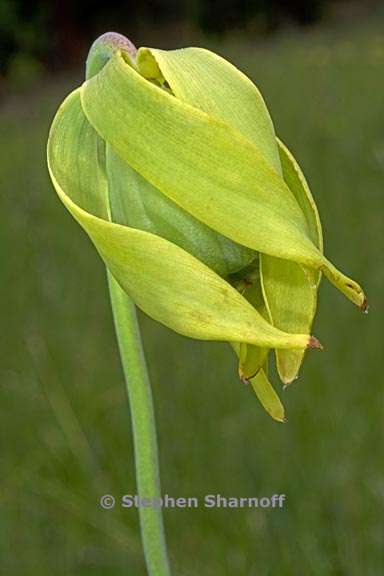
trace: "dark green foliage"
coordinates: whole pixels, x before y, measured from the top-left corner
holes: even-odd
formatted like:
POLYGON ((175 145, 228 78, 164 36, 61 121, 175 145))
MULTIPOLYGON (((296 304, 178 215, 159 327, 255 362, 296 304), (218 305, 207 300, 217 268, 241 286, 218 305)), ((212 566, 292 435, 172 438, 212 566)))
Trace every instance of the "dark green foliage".
POLYGON ((81 60, 91 42, 105 30, 116 30, 126 33, 142 35, 144 29, 156 30, 166 26, 168 30, 173 28, 177 35, 177 28, 181 26, 220 34, 240 27, 257 26, 258 31, 265 33, 290 21, 300 24, 311 24, 319 20, 330 0, 267 0, 213 0, 153 0, 149 2, 138 0, 129 0, 125 2, 105 2, 105 0, 85 0, 80 2, 76 0, 59 1, 39 0, 0 0, 0 74, 12 73, 13 60, 18 54, 22 54, 24 59, 33 59, 50 68, 67 67, 81 60))

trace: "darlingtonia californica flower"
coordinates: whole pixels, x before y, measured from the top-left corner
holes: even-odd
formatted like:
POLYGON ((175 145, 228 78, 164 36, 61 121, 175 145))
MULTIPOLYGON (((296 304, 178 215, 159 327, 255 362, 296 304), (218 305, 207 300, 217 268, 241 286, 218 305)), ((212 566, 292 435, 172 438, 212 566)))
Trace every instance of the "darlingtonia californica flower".
POLYGON ((267 360, 270 350, 275 350, 278 374, 285 385, 296 378, 306 349, 321 346, 311 333, 320 279, 322 274, 360 308, 366 309, 365 295, 359 285, 339 271, 324 255, 321 225, 316 205, 297 162, 287 148, 276 136, 269 113, 262 97, 253 82, 226 60, 206 49, 192 48, 169 51, 145 48, 137 49, 120 34, 108 33, 98 39, 91 48, 87 63, 87 80, 67 97, 59 109, 53 122, 48 143, 48 166, 54 186, 64 204, 90 237, 111 273, 123 289, 145 313, 179 333, 193 338, 230 342, 238 355, 240 378, 251 382, 264 407, 277 419, 284 419, 284 411, 267 377, 267 360))

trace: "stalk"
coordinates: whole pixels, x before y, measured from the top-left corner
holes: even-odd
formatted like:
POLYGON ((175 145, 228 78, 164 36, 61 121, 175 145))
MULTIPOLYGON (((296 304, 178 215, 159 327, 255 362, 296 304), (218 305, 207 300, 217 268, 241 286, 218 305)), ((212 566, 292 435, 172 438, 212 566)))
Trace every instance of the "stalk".
MULTIPOLYGON (((137 492, 140 498, 154 498, 159 499, 161 494, 160 482, 157 439, 152 394, 134 303, 122 290, 111 274, 107 271, 112 310, 117 338, 130 406, 134 444, 137 492)), ((149 508, 139 507, 139 513, 142 539, 147 569, 149 576, 171 576, 168 559, 163 524, 162 510, 157 505, 149 508)))

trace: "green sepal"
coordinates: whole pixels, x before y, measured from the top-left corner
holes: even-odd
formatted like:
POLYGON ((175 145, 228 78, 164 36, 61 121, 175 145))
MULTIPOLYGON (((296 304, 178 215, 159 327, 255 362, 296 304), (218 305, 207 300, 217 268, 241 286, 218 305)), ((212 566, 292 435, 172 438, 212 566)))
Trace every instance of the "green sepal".
POLYGON ((270 166, 258 148, 238 131, 219 119, 183 102, 146 80, 125 62, 123 53, 117 52, 97 75, 83 85, 81 92, 83 108, 90 122, 103 138, 112 145, 119 155, 161 191, 188 212, 218 232, 238 243, 258 251, 300 263, 324 272, 330 280, 353 301, 361 307, 365 306, 365 297, 360 286, 337 270, 322 254, 310 239, 305 218, 296 200, 282 179, 270 166))
POLYGON ((275 420, 279 422, 285 422, 285 411, 280 399, 269 380, 264 369, 261 369, 255 377, 250 380, 253 389, 260 402, 269 415, 275 420))
POLYGON ((70 212, 89 235, 107 266, 120 285, 143 311, 155 319, 176 331, 189 337, 207 340, 219 340, 249 343, 266 347, 303 347, 317 345, 316 341, 306 335, 284 333, 270 325, 231 285, 194 257, 171 242, 151 233, 110 222, 108 208, 108 183, 105 173, 103 177, 105 157, 96 133, 83 114, 79 89, 68 96, 57 113, 51 128, 48 144, 48 165, 52 181, 58 194, 70 212), (94 214, 95 209, 99 211, 99 217, 94 214))
MULTIPOLYGON (((240 379, 246 382, 251 380, 265 364, 268 354, 269 348, 261 347, 243 343, 238 350, 239 362, 239 375, 240 379)), ((242 282, 242 285, 236 287, 244 297, 261 315, 264 319, 268 320, 268 313, 264 301, 260 279, 259 266, 258 261, 252 270, 247 274, 242 282)))
MULTIPOLYGON (((317 305, 317 295, 321 274, 318 270, 314 270, 297 263, 261 254, 260 261, 261 280, 269 319, 275 326, 288 331, 310 333, 317 305)), ((315 245, 322 251, 323 244, 321 224, 317 209, 305 178, 293 156, 282 142, 278 141, 280 156, 284 179, 297 200, 305 216, 310 236, 315 245)), ((283 352, 276 349, 276 359, 278 374, 285 385, 297 378, 304 356, 304 351, 283 352)))
POLYGON ((255 254, 252 250, 239 245, 216 232, 189 214, 168 198, 115 153, 111 146, 107 145, 106 163, 110 203, 114 222, 126 225, 153 233, 174 243, 196 257, 221 276, 226 277, 244 268, 255 258, 255 254))

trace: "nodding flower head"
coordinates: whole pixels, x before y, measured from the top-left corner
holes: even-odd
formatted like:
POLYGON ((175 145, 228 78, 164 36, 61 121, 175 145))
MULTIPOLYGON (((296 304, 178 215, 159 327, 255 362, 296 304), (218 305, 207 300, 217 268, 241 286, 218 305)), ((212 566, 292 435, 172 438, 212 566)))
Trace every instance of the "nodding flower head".
POLYGON ((284 420, 284 411, 267 377, 268 353, 274 348, 278 373, 285 385, 296 379, 306 348, 320 348, 320 343, 310 333, 316 309, 317 293, 322 273, 357 306, 366 310, 366 299, 360 286, 342 273, 324 256, 321 226, 317 208, 306 181, 294 157, 277 137, 265 102, 253 82, 230 63, 216 54, 201 48, 189 48, 170 51, 148 48, 137 48, 121 34, 106 33, 93 43, 88 56, 85 82, 65 99, 55 116, 48 140, 48 165, 52 181, 61 200, 90 237, 109 270, 120 285, 147 314, 177 332, 193 338, 229 341, 239 358, 239 373, 242 380, 251 383, 265 408, 278 420, 284 420))

